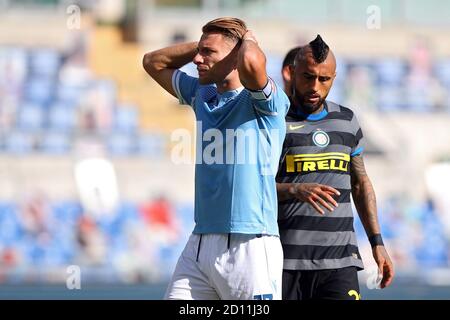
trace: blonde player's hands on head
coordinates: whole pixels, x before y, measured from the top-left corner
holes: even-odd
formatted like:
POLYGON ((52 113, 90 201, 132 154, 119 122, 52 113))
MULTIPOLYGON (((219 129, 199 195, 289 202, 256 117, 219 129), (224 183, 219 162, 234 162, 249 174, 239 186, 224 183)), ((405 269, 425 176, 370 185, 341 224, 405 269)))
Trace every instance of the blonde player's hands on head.
POLYGON ((315 183, 293 183, 289 189, 289 193, 290 193, 297 199, 303 202, 306 202, 312 205, 315 210, 322 215, 326 213, 319 205, 319 204, 323 207, 331 212, 339 205, 333 197, 334 196, 339 196, 341 192, 329 186, 315 183))
POLYGON ((255 36, 253 32, 251 30, 247 30, 247 32, 243 35, 242 40, 243 41, 247 40, 255 42, 257 45, 258 43, 258 41, 257 41, 255 36))
POLYGON ((380 288, 384 288, 389 286, 392 282, 394 275, 394 269, 393 264, 384 246, 378 245, 372 248, 373 256, 378 266, 378 274, 383 276, 380 284, 380 288))

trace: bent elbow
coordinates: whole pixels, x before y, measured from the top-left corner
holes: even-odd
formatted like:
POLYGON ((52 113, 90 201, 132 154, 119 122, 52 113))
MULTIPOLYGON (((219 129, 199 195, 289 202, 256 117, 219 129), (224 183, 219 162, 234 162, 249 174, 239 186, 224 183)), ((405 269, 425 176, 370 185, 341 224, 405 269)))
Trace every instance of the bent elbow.
POLYGON ((153 77, 156 72, 157 74, 158 70, 157 64, 155 60, 154 54, 153 52, 149 52, 144 55, 142 62, 144 70, 151 76, 153 77))

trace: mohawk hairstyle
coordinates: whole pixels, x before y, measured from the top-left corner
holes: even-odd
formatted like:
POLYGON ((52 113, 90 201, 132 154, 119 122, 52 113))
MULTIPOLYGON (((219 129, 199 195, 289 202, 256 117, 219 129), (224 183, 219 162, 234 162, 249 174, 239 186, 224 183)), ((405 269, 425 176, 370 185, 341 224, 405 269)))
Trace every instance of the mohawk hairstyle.
POLYGON ((317 35, 317 36, 314 40, 309 43, 309 45, 312 50, 312 52, 314 59, 317 63, 321 63, 324 62, 328 55, 329 51, 329 47, 323 40, 320 35, 317 35))

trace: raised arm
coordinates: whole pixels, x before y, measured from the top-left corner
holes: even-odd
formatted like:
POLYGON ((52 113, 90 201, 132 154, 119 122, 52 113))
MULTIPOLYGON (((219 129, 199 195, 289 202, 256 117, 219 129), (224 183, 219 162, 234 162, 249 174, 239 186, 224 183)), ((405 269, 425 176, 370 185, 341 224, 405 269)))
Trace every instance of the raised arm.
POLYGON ((377 213, 376 198, 372 184, 366 172, 362 155, 352 157, 351 164, 351 176, 352 194, 356 209, 372 246, 372 252, 379 269, 379 271, 383 276, 381 283, 381 288, 389 286, 392 281, 394 274, 393 264, 381 240, 380 230, 377 213))
POLYGON ((145 54, 143 60, 143 66, 147 73, 160 85, 168 92, 175 97, 177 96, 172 85, 172 76, 175 70, 192 61, 198 50, 198 42, 192 42, 186 43, 179 44, 154 51, 145 54))
POLYGON ((260 48, 256 39, 251 31, 247 31, 243 37, 241 46, 238 53, 238 64, 237 66, 241 83, 248 89, 253 90, 262 90, 268 81, 266 70, 266 57, 260 48))

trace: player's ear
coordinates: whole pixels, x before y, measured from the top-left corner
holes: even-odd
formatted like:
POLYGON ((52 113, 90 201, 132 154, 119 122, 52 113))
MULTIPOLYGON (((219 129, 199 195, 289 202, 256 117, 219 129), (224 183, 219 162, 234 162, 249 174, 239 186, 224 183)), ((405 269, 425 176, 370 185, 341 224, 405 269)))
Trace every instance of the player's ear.
POLYGON ((290 82, 291 80, 291 67, 292 66, 289 65, 285 66, 282 70, 282 74, 283 78, 286 82, 290 82))

